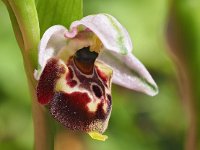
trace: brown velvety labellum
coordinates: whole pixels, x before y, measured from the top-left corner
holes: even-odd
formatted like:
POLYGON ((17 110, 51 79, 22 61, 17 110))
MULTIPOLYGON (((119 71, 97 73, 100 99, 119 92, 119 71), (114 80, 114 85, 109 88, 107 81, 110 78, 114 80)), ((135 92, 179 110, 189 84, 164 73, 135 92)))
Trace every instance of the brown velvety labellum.
POLYGON ((83 131, 87 132, 92 131, 97 131, 101 133, 103 132, 103 129, 104 123, 109 114, 111 108, 110 106, 106 113, 103 110, 103 102, 99 103, 99 104, 96 111, 94 112, 90 112, 87 106, 87 104, 91 101, 87 93, 75 92, 69 94, 61 92, 57 92, 59 93, 56 93, 53 99, 50 103, 50 111, 54 118, 57 120, 62 124, 68 128, 75 130, 83 131))
POLYGON ((110 118, 111 108, 112 108, 110 91, 111 89, 110 84, 110 80, 112 73, 105 72, 105 67, 101 67, 97 68, 95 64, 95 60, 98 55, 96 52, 91 52, 88 47, 77 51, 75 55, 69 58, 65 63, 61 60, 54 58, 49 59, 40 77, 37 89, 37 94, 39 103, 43 104, 47 104, 50 112, 53 117, 64 126, 72 130, 75 130, 87 132, 95 131, 101 133, 103 133, 107 127, 109 116, 110 118))
POLYGON ((58 61, 59 60, 55 58, 51 58, 47 63, 40 77, 40 79, 38 83, 37 90, 37 95, 39 103, 44 104, 48 104, 51 99, 53 98, 54 94, 54 89, 56 82, 56 81, 60 76, 62 74, 66 71, 65 70, 64 66, 59 64, 58 61))
POLYGON ((105 83, 100 78, 97 73, 95 67, 91 76, 88 76, 80 73, 73 60, 74 59, 70 59, 67 64, 69 72, 67 73, 65 78, 66 80, 66 84, 70 87, 69 91, 64 91, 66 92, 59 91, 55 93, 53 98, 49 104, 49 108, 52 115, 56 120, 66 127, 72 130, 76 130, 88 132, 93 131, 97 131, 101 133, 106 129, 107 123, 106 118, 107 120, 111 111, 111 98, 109 94, 106 90, 105 83), (75 92, 71 92, 74 86, 71 85, 73 81, 77 81, 76 84, 76 89, 81 89, 75 92), (88 92, 84 92, 83 89, 87 91, 88 92), (97 104, 94 103, 97 102, 97 104))

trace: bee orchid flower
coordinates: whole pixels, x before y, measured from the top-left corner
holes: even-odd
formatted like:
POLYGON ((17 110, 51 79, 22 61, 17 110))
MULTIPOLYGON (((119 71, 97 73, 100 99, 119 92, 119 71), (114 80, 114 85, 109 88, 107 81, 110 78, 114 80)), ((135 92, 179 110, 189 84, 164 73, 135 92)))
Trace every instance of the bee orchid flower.
POLYGON ((102 135, 107 128, 112 108, 111 84, 112 82, 121 86, 153 96, 157 94, 158 89, 156 84, 144 66, 132 53, 132 43, 129 35, 125 28, 113 17, 107 14, 99 14, 87 16, 78 21, 74 21, 71 25, 69 30, 60 25, 51 26, 44 34, 39 45, 39 68, 35 73, 35 77, 38 81, 37 92, 38 102, 43 105, 46 105, 53 118, 69 129, 87 132, 93 138, 101 140, 105 140, 106 136, 102 135))

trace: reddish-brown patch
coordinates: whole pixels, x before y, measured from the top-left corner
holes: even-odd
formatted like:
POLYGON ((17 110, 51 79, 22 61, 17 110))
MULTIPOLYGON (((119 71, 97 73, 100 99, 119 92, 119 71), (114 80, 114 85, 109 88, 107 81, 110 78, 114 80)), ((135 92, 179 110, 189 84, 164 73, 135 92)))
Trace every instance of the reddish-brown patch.
POLYGON ((54 88, 57 80, 60 76, 62 74, 66 71, 65 70, 64 66, 63 66, 58 63, 58 59, 54 58, 51 58, 47 63, 40 77, 37 88, 37 94, 38 102, 42 104, 48 104, 50 100, 51 101, 53 97, 55 92, 54 93, 54 88))
POLYGON ((69 81, 67 80, 72 80, 73 76, 74 76, 73 73, 72 69, 69 67, 69 69, 68 67, 69 71, 67 75, 66 76, 66 80, 69 81))
POLYGON ((97 73, 102 80, 103 80, 106 85, 107 85, 107 83, 109 79, 105 73, 103 72, 96 66, 95 68, 96 68, 97 73))
POLYGON ((66 74, 66 79, 67 85, 70 85, 68 86, 73 87, 77 85, 77 81, 75 80, 73 80, 74 75, 72 70, 69 66, 68 70, 69 68, 69 71, 67 75, 66 74))
POLYGON ((69 86, 73 88, 73 87, 77 85, 77 81, 75 80, 70 80, 72 81, 67 81, 67 83, 69 86))

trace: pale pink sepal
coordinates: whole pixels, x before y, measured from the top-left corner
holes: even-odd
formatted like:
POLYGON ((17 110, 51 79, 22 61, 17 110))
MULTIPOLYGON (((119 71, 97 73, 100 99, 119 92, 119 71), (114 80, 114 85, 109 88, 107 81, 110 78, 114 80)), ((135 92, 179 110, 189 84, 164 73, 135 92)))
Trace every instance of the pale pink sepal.
POLYGON ((45 66, 48 59, 54 56, 64 47, 65 47, 66 43, 66 38, 64 37, 64 33, 68 31, 67 30, 64 26, 59 25, 55 25, 46 30, 46 31, 42 37, 42 38, 39 45, 39 63, 42 69, 45 66))
POLYGON ((129 35, 125 28, 113 17, 111 15, 105 14, 99 14, 95 15, 90 15, 85 17, 79 21, 76 21, 71 24, 70 29, 78 28, 79 26, 83 26, 87 28, 97 35, 97 36, 103 44, 106 49, 112 51, 123 54, 123 55, 128 53, 132 51, 132 43, 129 35))
POLYGON ((126 55, 119 55, 115 53, 107 51, 104 51, 104 53, 102 53, 98 59, 109 65, 113 70, 113 83, 120 85, 127 88, 145 93, 151 96, 153 96, 157 94, 158 92, 158 88, 156 84, 149 73, 145 67, 135 56, 130 53, 126 55))

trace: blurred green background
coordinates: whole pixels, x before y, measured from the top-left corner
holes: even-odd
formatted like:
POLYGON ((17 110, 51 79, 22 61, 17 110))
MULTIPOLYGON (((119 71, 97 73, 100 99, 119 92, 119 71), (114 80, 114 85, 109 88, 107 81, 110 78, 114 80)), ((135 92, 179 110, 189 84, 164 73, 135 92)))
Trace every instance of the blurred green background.
MULTIPOLYGON (((101 12, 110 14, 116 17, 128 30, 133 40, 134 48, 133 53, 143 62, 150 72, 157 83, 160 91, 157 96, 151 97, 113 85, 113 109, 108 129, 105 134, 110 137, 106 142, 102 142, 91 140, 88 136, 88 141, 95 150, 119 150, 123 149, 128 150, 179 150, 183 149, 186 132, 187 122, 182 100, 181 100, 175 68, 167 52, 167 46, 165 40, 165 27, 169 4, 167 0, 84 0, 84 15, 92 14, 101 12)), ((16 42, 7 10, 0 0, 0 150, 31 150, 33 147, 33 130, 31 110, 31 100, 29 95, 27 83, 21 54, 16 42)))

